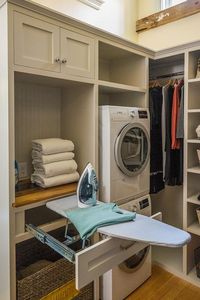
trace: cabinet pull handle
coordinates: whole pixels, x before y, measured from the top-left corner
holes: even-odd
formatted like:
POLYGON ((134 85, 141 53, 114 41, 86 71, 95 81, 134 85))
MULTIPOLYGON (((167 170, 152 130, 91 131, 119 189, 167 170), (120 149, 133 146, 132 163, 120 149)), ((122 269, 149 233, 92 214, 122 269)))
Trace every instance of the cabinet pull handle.
POLYGON ((67 59, 65 58, 63 59, 62 60, 62 64, 63 64, 67 63, 67 59))
POLYGON ((60 63, 60 58, 58 57, 54 59, 56 60, 55 61, 56 63, 60 63))

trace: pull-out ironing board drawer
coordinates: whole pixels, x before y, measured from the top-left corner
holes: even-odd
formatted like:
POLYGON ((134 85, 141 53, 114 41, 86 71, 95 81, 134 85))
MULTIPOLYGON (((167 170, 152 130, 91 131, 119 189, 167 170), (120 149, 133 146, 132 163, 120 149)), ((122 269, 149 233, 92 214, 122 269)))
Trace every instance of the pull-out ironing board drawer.
MULTIPOLYGON (((84 249, 74 254, 66 245, 55 240, 48 235, 44 236, 44 232, 40 232, 40 229, 32 225, 28 225, 28 229, 42 242, 47 244, 68 259, 75 262, 76 280, 76 288, 79 289, 83 287, 106 272, 141 250, 145 247, 145 244, 173 247, 182 247, 190 241, 190 236, 188 233, 174 227, 145 216, 137 214, 135 221, 109 226, 99 228, 98 232, 103 236, 103 240, 99 241, 91 246, 84 249)), ((64 211, 78 207, 77 206, 77 200, 76 196, 72 196, 53 201, 47 203, 47 207, 63 217, 66 217, 64 211)))

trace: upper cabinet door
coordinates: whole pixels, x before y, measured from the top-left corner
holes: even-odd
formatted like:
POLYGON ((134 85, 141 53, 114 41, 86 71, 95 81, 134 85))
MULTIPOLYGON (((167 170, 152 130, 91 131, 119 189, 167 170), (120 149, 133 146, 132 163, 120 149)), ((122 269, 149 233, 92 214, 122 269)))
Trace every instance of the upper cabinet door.
POLYGON ((77 76, 81 76, 90 78, 94 78, 94 41, 93 39, 83 35, 70 31, 61 28, 61 67, 61 71, 66 74, 77 76))
POLYGON ((15 21, 14 30, 15 64, 26 66, 30 67, 49 71, 60 72, 61 66, 59 59, 60 57, 60 44, 59 46, 60 38, 60 31, 59 27, 43 21, 16 12, 14 17, 15 21))

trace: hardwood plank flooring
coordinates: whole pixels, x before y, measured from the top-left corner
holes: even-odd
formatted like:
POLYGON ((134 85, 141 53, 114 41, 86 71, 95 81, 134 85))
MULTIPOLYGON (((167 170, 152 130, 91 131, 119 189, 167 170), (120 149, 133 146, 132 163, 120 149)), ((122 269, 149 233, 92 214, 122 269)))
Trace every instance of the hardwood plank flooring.
POLYGON ((153 265, 152 276, 140 287, 128 297, 127 296, 126 300, 200 300, 200 288, 197 287, 179 278, 157 266, 153 265))

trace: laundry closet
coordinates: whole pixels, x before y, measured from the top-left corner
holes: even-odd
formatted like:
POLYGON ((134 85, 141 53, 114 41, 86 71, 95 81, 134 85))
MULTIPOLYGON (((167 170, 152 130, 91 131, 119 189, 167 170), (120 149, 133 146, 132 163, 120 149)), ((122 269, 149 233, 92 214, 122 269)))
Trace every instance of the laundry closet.
MULTIPOLYGON (((194 251, 200 244, 200 229, 195 211, 198 206, 199 180, 200 175, 198 158, 196 154, 200 142, 196 137, 195 128, 199 125, 200 103, 199 99, 200 83, 199 79, 195 79, 197 62, 200 55, 200 44, 187 45, 155 53, 155 52, 78 22, 55 12, 25 1, 7 1, 0 9, 0 34, 7 43, 0 52, 0 96, 3 100, 0 115, 1 139, 0 164, 4 173, 0 180, 1 198, 0 244, 4 246, 0 257, 2 264, 0 275, 3 285, 2 298, 15 300, 30 299, 53 299, 54 294, 61 287, 77 300, 98 299, 99 283, 97 278, 130 257, 136 246, 127 242, 122 246, 121 241, 102 233, 104 239, 98 240, 87 249, 82 250, 79 243, 72 249, 70 262, 48 246, 35 239, 25 224, 32 224, 52 236, 63 245, 65 233, 66 219, 46 207, 47 202, 65 197, 71 197, 76 193, 77 182, 46 189, 39 188, 29 183, 32 172, 31 143, 33 139, 56 138, 72 140, 75 146, 74 153, 80 175, 86 164, 91 162, 99 176, 101 172, 99 138, 99 110, 102 105, 149 108, 149 81, 160 77, 164 85, 169 76, 183 78, 185 95, 184 106, 184 163, 183 168, 184 184, 179 186, 167 186, 159 193, 151 195, 152 213, 162 212, 162 221, 189 232, 192 236, 192 241, 182 248, 173 248, 152 246, 152 258, 155 263, 195 284, 200 286, 195 270, 194 251), (19 183, 15 186, 14 162, 25 162, 25 172, 19 183), (74 277, 80 290, 75 290, 74 277), (29 266, 35 265, 34 272, 29 266)), ((144 249, 144 244, 138 242, 136 248, 138 252, 144 249)), ((72 225, 70 229, 73 235, 75 230, 72 225)))

